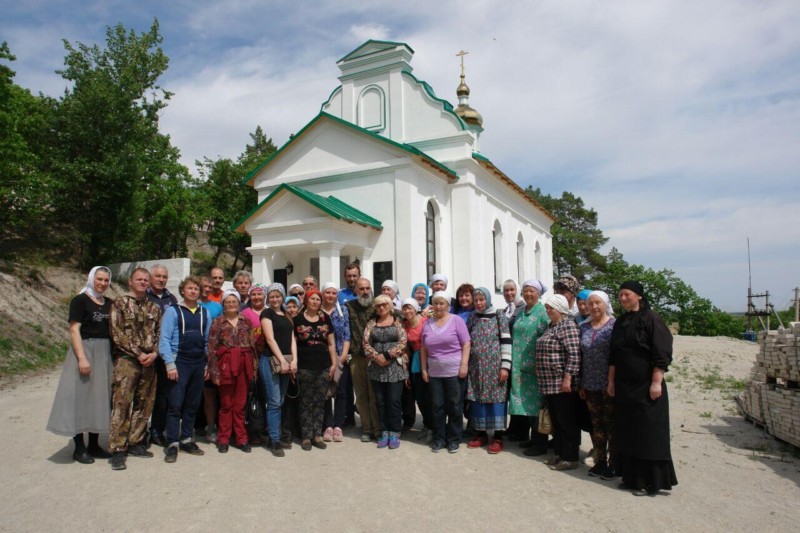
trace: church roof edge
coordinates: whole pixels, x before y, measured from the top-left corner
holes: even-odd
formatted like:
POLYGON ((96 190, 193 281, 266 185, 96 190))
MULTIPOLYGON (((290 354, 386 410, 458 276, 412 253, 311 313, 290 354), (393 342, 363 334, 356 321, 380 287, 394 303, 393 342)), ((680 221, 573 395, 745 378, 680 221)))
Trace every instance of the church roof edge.
POLYGON ((475 160, 484 168, 493 174, 523 197, 552 221, 555 222, 555 217, 537 201, 525 192, 525 190, 512 179, 495 166, 487 157, 477 152, 473 152, 472 155, 475 160))
POLYGON ((337 64, 347 60, 372 54, 384 51, 390 48, 398 47, 399 46, 404 47, 412 54, 414 54, 414 50, 410 46, 405 43, 401 42, 378 40, 370 39, 360 45, 348 53, 343 57, 337 61, 337 64), (376 45, 387 45, 380 50, 376 50, 367 54, 358 55, 358 52, 369 46, 373 46, 376 45))

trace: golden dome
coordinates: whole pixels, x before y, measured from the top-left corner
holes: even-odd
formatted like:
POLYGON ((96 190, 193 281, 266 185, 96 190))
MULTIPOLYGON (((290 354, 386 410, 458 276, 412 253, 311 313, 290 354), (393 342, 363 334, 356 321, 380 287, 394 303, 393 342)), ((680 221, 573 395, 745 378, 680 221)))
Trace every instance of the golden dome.
POLYGON ((459 104, 455 109, 455 113, 468 124, 482 127, 483 119, 480 113, 476 110, 469 106, 468 101, 470 90, 466 83, 464 74, 462 73, 460 77, 461 81, 457 88, 457 93, 459 104))

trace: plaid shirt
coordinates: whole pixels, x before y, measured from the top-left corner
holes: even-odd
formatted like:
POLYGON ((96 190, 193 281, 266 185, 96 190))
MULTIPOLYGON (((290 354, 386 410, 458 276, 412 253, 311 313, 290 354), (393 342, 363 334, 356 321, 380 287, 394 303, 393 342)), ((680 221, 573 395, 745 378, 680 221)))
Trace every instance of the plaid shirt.
POLYGON ((579 330, 574 320, 566 317, 554 325, 552 323, 536 342, 536 361, 535 372, 538 379, 539 393, 543 395, 548 395, 561 393, 561 386, 564 375, 568 374, 572 376, 572 386, 576 391, 579 383, 578 377, 581 363, 580 340, 579 330))

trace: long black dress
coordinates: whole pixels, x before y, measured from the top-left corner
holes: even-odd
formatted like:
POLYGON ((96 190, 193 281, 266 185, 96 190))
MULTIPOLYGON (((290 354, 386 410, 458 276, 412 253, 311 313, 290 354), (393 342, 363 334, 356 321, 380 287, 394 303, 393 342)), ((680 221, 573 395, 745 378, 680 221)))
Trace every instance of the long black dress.
POLYGON ((645 489, 651 493, 661 490, 670 490, 677 482, 670 449, 669 405, 666 380, 662 380, 662 395, 655 401, 651 400, 649 392, 653 369, 657 367, 666 371, 672 360, 672 336, 660 316, 643 301, 640 311, 624 313, 615 323, 611 338, 611 350, 609 364, 615 367, 615 383, 613 442, 616 470, 622 477, 623 483, 632 489, 645 489))

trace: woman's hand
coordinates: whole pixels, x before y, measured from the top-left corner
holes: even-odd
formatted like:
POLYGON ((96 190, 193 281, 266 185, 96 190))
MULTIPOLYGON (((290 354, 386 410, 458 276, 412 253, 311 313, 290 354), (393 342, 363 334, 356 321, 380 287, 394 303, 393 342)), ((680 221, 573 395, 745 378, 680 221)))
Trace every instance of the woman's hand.
POLYGON ((502 368, 501 367, 499 374, 499 382, 502 383, 508 382, 507 381, 509 377, 509 373, 508 369, 502 368))
POLYGON ((382 354, 378 354, 378 355, 374 357, 373 361, 378 365, 382 367, 386 367, 389 363, 385 356, 382 354))
POLYGON ((85 376, 89 376, 91 372, 91 366, 87 359, 84 357, 78 359, 78 368, 80 375, 85 376))
POLYGON ((568 374, 565 374, 562 380, 561 391, 563 393, 568 393, 572 392, 571 382, 572 376, 568 374))
POLYGON ((177 381, 178 379, 178 373, 177 369, 167 370, 167 376, 169 380, 173 381, 177 381))
POLYGON ((584 388, 580 388, 579 391, 579 395, 581 399, 585 400, 586 398, 586 392, 584 388))
POLYGON ((655 401, 656 400, 661 397, 662 393, 662 382, 651 382, 649 393, 651 400, 655 401))
POLYGON ((429 378, 428 373, 427 371, 423 369, 421 372, 423 381, 426 383, 429 383, 429 378))
POLYGON ((613 381, 609 381, 607 388, 607 392, 608 396, 613 398, 615 395, 615 386, 613 381))
POLYGON ((461 364, 459 368, 458 377, 462 379, 466 378, 468 374, 468 365, 461 364))
POLYGON ((289 372, 293 377, 296 376, 297 370, 297 362, 295 357, 289 364, 289 372))
POLYGON ((212 383, 217 386, 219 386, 220 382, 220 379, 218 378, 214 378, 213 380, 212 378, 212 383))
POLYGON ((285 374, 290 372, 291 371, 290 364, 284 357, 280 357, 279 359, 281 368, 281 374, 285 374))
POLYGON ((329 368, 329 380, 333 380, 335 375, 335 370, 336 366, 334 365, 329 368))

